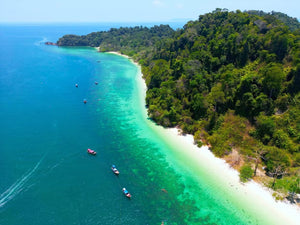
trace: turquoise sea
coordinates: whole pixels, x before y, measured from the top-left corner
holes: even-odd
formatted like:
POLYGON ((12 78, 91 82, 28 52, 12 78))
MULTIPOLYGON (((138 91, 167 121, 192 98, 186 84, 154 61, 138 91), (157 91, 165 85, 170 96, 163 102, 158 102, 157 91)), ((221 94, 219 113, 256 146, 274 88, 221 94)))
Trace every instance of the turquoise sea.
MULTIPOLYGON (((98 53, 94 48, 67 48, 43 45, 45 41, 55 41, 64 34, 82 34, 126 25, 122 24, 30 24, 0 24, 0 164, 0 225, 57 225, 68 224, 93 225, 159 225, 163 222, 169 225, 201 224, 216 225, 269 224, 242 207, 242 200, 220 194, 222 187, 214 186, 209 177, 200 171, 193 172, 192 164, 176 155, 179 149, 152 128, 156 126, 146 118, 144 105, 141 100, 141 91, 137 81, 140 75, 139 68, 126 58, 114 54, 98 53), (112 164, 116 165, 121 173, 117 178, 109 168, 112 164), (133 196, 130 201, 120 191, 124 186, 133 196), (94 149, 99 154, 92 156, 87 154, 87 148, 94 149), (83 104, 83 99, 87 99, 87 104, 83 104)), ((182 26, 174 24, 175 28, 182 26)))

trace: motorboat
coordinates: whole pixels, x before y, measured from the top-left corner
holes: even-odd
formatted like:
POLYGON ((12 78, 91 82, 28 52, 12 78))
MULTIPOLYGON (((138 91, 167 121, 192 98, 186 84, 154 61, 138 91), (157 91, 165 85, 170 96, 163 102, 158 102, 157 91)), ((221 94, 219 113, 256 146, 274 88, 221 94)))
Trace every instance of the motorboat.
POLYGON ((122 191, 127 198, 131 198, 132 197, 130 193, 125 189, 127 188, 123 188, 122 191))
POLYGON ((97 154, 96 151, 95 151, 91 149, 87 149, 87 152, 92 155, 96 155, 97 154))
POLYGON ((111 165, 113 166, 111 168, 114 174, 119 175, 119 171, 117 169, 115 165, 111 165))

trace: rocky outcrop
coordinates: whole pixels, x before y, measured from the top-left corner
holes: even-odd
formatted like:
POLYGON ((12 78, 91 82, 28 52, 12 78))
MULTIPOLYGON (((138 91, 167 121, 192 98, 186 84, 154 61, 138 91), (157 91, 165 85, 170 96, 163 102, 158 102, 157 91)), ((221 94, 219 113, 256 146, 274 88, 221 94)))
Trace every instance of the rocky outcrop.
POLYGON ((57 44, 52 42, 45 42, 45 45, 50 45, 57 46, 57 44))

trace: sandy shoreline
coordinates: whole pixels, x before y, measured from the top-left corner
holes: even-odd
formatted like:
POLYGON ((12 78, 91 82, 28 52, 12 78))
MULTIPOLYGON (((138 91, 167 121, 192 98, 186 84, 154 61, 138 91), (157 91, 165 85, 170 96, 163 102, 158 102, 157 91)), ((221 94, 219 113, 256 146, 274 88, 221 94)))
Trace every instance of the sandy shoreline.
MULTIPOLYGON (((205 168, 214 178, 218 179, 219 184, 222 188, 227 189, 227 193, 234 195, 241 199, 247 207, 246 210, 250 210, 253 215, 257 216, 258 224, 266 224, 261 221, 268 221, 268 224, 289 225, 300 224, 300 208, 287 202, 279 201, 275 201, 269 189, 253 181, 242 184, 239 179, 239 173, 233 169, 222 159, 215 157, 206 145, 200 148, 196 146, 192 135, 180 135, 179 129, 173 128, 165 128, 156 125, 147 119, 147 112, 145 108, 142 108, 144 116, 145 121, 155 132, 159 133, 164 140, 170 143, 188 159, 200 168, 205 168)), ((145 105, 146 87, 145 81, 142 77, 141 69, 140 65, 127 56, 116 52, 108 52, 112 54, 116 54, 129 59, 137 66, 139 75, 137 78, 137 82, 139 86, 140 96, 140 102, 142 107, 145 105)))
MULTIPOLYGON (((130 57, 126 55, 119 53, 120 52, 108 51, 110 52, 105 52, 108 53, 118 55, 124 57, 128 59, 134 64, 138 67, 140 68, 140 65, 136 62, 130 57)), ((99 51, 99 48, 96 49, 99 51)))
POLYGON ((287 202, 279 201, 275 201, 270 191, 265 187, 253 181, 242 184, 239 180, 239 173, 231 167, 222 159, 215 157, 206 145, 200 148, 195 145, 192 135, 181 136, 176 128, 172 128, 170 129, 163 129, 162 133, 164 134, 166 138, 171 139, 174 144, 180 147, 191 161, 194 160, 201 167, 205 167, 211 174, 219 179, 220 185, 223 188, 227 189, 227 192, 232 192, 232 194, 238 196, 245 204, 249 204, 246 210, 249 210, 258 217, 259 224, 264 224, 260 221, 265 217, 272 224, 284 225, 293 224, 300 224, 300 208, 287 202))

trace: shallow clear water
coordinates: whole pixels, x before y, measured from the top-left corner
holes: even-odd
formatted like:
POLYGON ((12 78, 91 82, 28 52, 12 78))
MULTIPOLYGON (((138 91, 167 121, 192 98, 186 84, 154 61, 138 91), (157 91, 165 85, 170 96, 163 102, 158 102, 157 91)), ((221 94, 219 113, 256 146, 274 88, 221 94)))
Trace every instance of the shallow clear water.
POLYGON ((21 224, 97 224, 106 225, 159 224, 163 221, 167 224, 267 224, 244 210, 241 201, 234 196, 224 196, 225 191, 204 168, 194 171, 197 167, 181 154, 177 146, 172 145, 172 142, 161 137, 161 133, 156 131, 155 126, 145 117, 145 110, 141 102, 141 90, 138 84, 139 69, 127 59, 113 54, 99 53, 94 48, 60 48, 53 46, 45 46, 42 42, 47 40, 54 41, 63 34, 69 33, 84 34, 101 29, 106 30, 109 25, 99 27, 95 25, 86 26, 38 25, 33 26, 15 25, 0 25, 0 138, 0 225, 21 224), (130 201, 121 192, 122 187, 126 187, 134 197, 130 201), (110 169, 111 164, 115 164, 121 173, 117 178, 110 169), (93 148, 98 154, 94 157, 86 153, 86 148, 93 148), (87 99, 87 104, 83 104, 83 99, 87 99))

